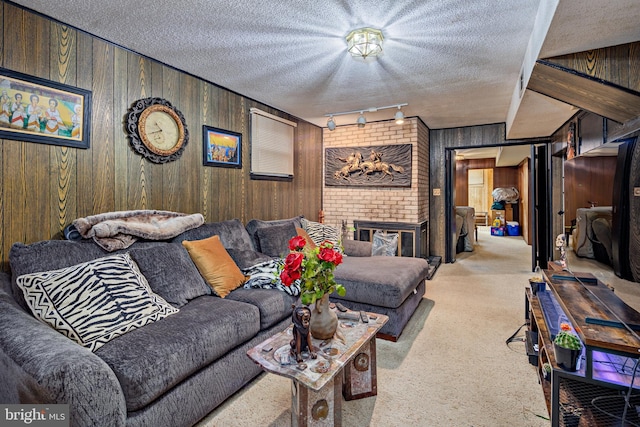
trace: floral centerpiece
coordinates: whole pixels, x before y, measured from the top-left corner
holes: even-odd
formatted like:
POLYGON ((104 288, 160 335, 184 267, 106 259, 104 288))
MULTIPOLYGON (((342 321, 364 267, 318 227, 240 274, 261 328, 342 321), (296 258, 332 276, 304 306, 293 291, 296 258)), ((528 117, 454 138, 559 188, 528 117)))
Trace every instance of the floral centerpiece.
POLYGON ((346 292, 343 286, 335 282, 334 271, 337 266, 342 263, 342 253, 334 248, 334 244, 326 240, 313 249, 309 247, 304 237, 296 236, 289 240, 290 252, 285 259, 283 268, 280 274, 280 280, 287 286, 300 279, 301 291, 301 300, 304 305, 313 304, 326 294, 330 294, 336 291, 340 296, 344 296, 346 292))
POLYGON ((313 248, 308 245, 304 237, 296 236, 289 240, 290 252, 285 259, 280 278, 284 285, 289 286, 298 279, 300 283, 302 304, 307 305, 314 304, 311 315, 310 324, 310 331, 313 338, 325 340, 333 337, 337 327, 337 315, 329 309, 329 295, 334 292, 343 297, 346 293, 345 287, 335 282, 334 271, 337 266, 342 263, 343 257, 341 252, 335 248, 333 243, 325 240, 319 245, 313 248))

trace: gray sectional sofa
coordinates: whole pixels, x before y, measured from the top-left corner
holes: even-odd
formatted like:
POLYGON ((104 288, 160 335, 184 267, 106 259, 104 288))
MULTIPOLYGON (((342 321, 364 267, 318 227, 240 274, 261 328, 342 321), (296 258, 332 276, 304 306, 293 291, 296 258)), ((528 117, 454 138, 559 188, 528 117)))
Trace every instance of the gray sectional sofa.
MULTIPOLYGON (((71 426, 189 426, 195 423, 262 372, 246 355, 247 350, 290 325, 293 304, 299 303, 298 298, 276 289, 236 289, 224 298, 215 296, 191 261, 189 255, 180 242, 198 240, 217 235, 237 265, 242 269, 273 257, 255 249, 272 250, 287 241, 292 226, 300 226, 300 217, 278 221, 251 220, 246 227, 238 220, 208 223, 163 242, 139 241, 125 250, 135 262, 154 292, 180 311, 118 336, 93 351, 76 343, 33 316, 16 281, 20 275, 59 269, 111 255, 89 240, 76 241, 54 240, 25 245, 16 242, 10 252, 11 275, 0 273, 0 384, 0 401, 4 403, 69 403, 71 426)), ((345 242, 346 256, 336 271, 336 279, 346 287, 348 293, 342 300, 346 306, 390 315, 390 327, 382 332, 390 338, 397 338, 422 297, 429 264, 424 259, 369 257, 370 247, 359 242, 345 242)))

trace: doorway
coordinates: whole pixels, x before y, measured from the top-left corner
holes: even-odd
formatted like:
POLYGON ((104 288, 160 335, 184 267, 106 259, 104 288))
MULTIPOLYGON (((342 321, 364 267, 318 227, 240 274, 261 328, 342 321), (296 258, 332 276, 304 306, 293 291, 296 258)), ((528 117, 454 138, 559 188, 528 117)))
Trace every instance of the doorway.
POLYGON ((447 168, 450 172, 446 173, 446 212, 450 214, 445 217, 445 226, 449 231, 446 243, 448 258, 445 262, 456 262, 456 256, 466 258, 473 255, 472 251, 463 253, 456 252, 456 241, 457 236, 455 223, 457 207, 464 206, 473 207, 476 214, 476 224, 481 236, 485 236, 476 244, 489 245, 501 237, 490 235, 489 231, 496 208, 492 209, 494 200, 492 193, 495 188, 517 188, 522 198, 513 204, 507 204, 506 209, 508 215, 504 215, 504 219, 514 222, 520 231, 520 236, 526 244, 530 244, 530 195, 529 197, 531 142, 526 144, 497 147, 483 147, 447 149, 444 156, 452 162, 446 162, 447 168))
POLYGON ((486 217, 487 221, 484 225, 488 225, 488 221, 489 214, 493 200, 491 195, 493 188, 493 168, 486 168, 482 169, 472 169, 468 170, 468 196, 467 198, 469 206, 474 208, 477 218, 486 217))

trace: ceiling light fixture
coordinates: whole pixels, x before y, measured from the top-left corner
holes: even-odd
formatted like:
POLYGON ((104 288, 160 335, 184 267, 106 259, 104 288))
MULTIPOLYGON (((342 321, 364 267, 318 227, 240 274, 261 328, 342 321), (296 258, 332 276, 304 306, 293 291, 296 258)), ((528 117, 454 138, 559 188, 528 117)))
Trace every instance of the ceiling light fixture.
POLYGON ((361 111, 359 116, 357 120, 357 125, 359 128, 363 128, 364 127, 366 123, 366 119, 362 111, 361 111))
POLYGON ((365 59, 368 57, 375 57, 382 53, 382 43, 384 39, 382 32, 380 30, 368 27, 352 30, 346 37, 349 53, 354 57, 361 57, 365 59))
POLYGON ((356 123, 360 129, 366 125, 366 118, 363 112, 376 112, 380 110, 396 108, 398 109, 398 113, 397 111, 394 118, 396 124, 403 124, 405 117, 401 110, 402 107, 408 105, 408 103, 403 103, 401 104, 397 104, 386 106, 369 108, 365 110, 357 110, 334 113, 325 114, 325 117, 330 117, 327 121, 327 127, 330 131, 334 131, 337 125, 334 116, 342 115, 355 114, 359 113, 356 123))
POLYGON ((336 126, 336 122, 334 120, 332 115, 331 114, 327 122, 327 126, 330 131, 331 131, 335 130, 336 126))
POLYGON ((399 125, 403 124, 405 118, 403 112, 401 111, 401 107, 399 104, 398 109, 398 110, 395 115, 395 123, 399 125))

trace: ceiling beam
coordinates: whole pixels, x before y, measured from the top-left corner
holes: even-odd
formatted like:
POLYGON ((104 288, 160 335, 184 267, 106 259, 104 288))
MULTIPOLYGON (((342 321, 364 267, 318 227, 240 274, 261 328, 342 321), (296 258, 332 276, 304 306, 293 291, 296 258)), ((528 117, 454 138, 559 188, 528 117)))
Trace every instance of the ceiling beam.
POLYGON ((640 93, 588 75, 546 61, 538 60, 534 67, 527 89, 534 91, 582 109, 613 120, 622 124, 638 118, 640 114, 640 93))

